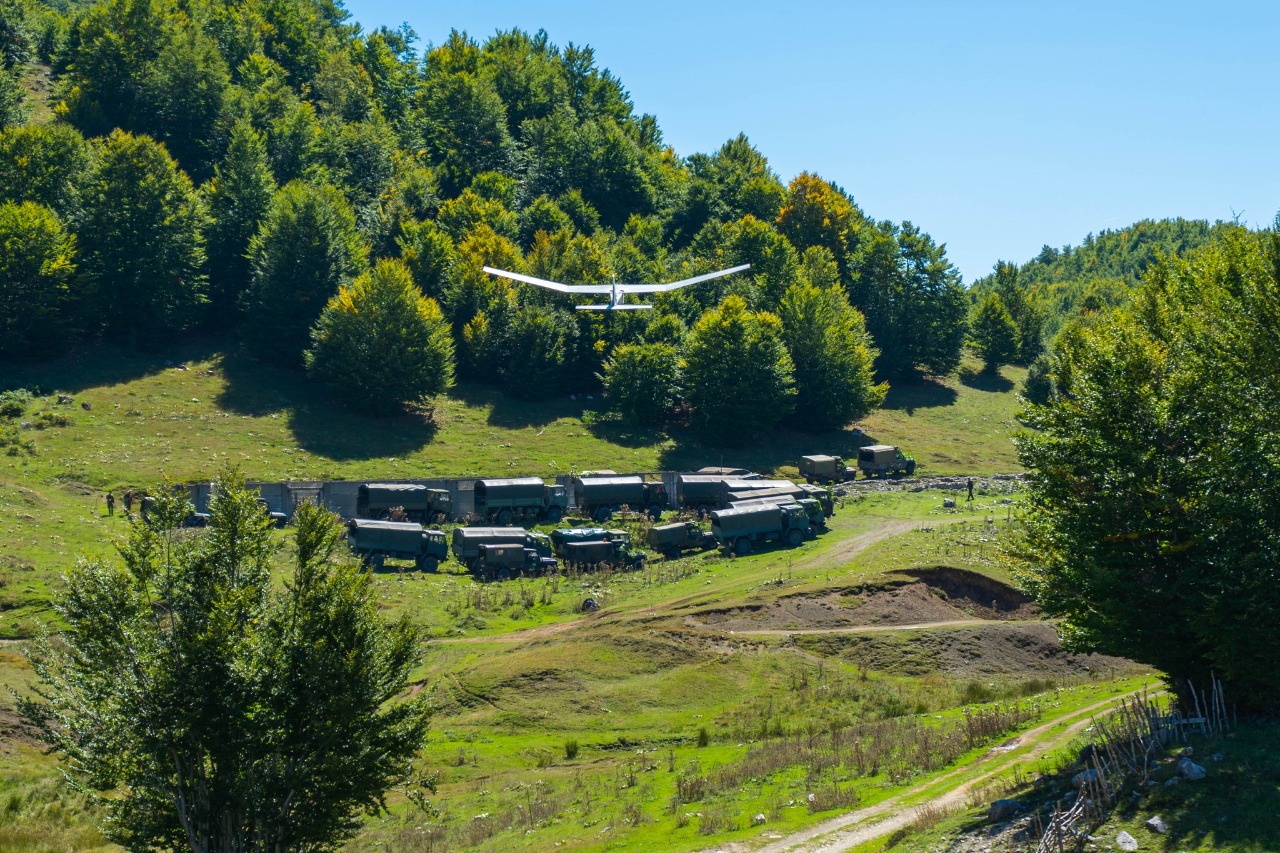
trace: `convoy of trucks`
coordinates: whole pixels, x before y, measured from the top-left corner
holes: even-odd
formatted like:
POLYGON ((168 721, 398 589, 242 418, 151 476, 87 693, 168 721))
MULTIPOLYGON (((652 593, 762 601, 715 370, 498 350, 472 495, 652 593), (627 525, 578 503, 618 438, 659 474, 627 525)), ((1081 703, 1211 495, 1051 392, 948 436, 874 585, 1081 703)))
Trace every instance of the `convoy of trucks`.
MULTIPOLYGON (((350 549, 370 566, 381 567, 386 559, 411 560, 416 567, 432 572, 451 555, 481 579, 543 573, 558 567, 557 557, 572 565, 637 567, 644 564, 645 550, 633 547, 628 532, 600 527, 561 528, 545 534, 512 525, 516 520, 531 524, 557 524, 572 508, 576 516, 604 522, 623 509, 647 513, 656 521, 670 507, 711 518, 710 532, 687 518, 644 530, 645 547, 673 560, 688 551, 719 547, 741 555, 773 541, 794 547, 825 526, 835 509, 831 490, 821 487, 851 481, 860 471, 866 478, 915 473, 916 462, 891 445, 872 445, 859 449, 856 470, 837 456, 815 455, 801 457, 798 468, 806 483, 764 478, 747 470, 723 466, 704 468, 693 474, 662 474, 662 480, 605 471, 586 472, 553 484, 536 477, 379 483, 330 482, 258 484, 273 521, 286 522, 288 509, 302 500, 316 500, 347 515, 350 549), (424 525, 455 520, 488 522, 496 526, 461 526, 453 529, 451 545, 444 532, 424 525), (468 511, 468 490, 473 500, 468 511)), ((190 485, 196 520, 206 519, 210 484, 190 485)))

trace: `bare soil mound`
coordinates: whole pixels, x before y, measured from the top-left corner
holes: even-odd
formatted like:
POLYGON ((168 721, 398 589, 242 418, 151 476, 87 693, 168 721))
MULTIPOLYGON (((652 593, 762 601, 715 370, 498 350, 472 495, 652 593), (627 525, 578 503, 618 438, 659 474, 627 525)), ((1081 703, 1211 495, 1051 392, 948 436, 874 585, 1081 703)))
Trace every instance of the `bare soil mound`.
POLYGON ((977 618, 999 621, 1036 619, 1039 613, 1025 594, 1003 583, 976 573, 948 567, 907 571, 877 585, 824 591, 818 594, 783 596, 767 604, 699 613, 686 621, 691 626, 735 631, 835 629, 862 626, 887 626, 942 622, 977 618))

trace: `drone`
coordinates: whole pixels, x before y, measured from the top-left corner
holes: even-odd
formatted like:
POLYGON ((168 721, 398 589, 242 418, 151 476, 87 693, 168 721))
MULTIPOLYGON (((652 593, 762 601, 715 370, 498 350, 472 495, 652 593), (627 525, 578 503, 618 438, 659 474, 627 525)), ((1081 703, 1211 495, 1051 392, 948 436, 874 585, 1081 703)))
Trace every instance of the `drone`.
POLYGON ((654 293, 667 292, 698 283, 722 277, 750 269, 750 263, 665 284, 624 284, 615 282, 607 284, 575 286, 484 266, 483 270, 490 274, 533 285, 561 293, 609 294, 609 303, 580 305, 575 306, 576 310, 595 311, 634 310, 653 309, 651 304, 631 304, 624 301, 625 293, 654 293))

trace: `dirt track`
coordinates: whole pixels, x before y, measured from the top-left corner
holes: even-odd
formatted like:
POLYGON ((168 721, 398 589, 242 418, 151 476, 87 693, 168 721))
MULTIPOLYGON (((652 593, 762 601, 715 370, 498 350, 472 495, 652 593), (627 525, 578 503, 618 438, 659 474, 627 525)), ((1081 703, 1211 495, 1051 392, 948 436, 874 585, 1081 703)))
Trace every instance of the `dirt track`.
POLYGON ((975 761, 872 806, 844 814, 760 847, 741 845, 720 846, 713 849, 720 853, 799 853, 842 853, 903 828, 912 822, 921 803, 903 804, 908 800, 996 756, 1026 747, 1027 751, 1015 760, 965 782, 933 798, 928 804, 944 809, 963 807, 971 790, 995 774, 1039 758, 1047 751, 1068 742, 1092 721, 1092 715, 1142 691, 1134 692, 1111 698, 1049 720, 1021 734, 997 750, 991 750, 975 761), (1061 731, 1051 731, 1069 721, 1061 731))

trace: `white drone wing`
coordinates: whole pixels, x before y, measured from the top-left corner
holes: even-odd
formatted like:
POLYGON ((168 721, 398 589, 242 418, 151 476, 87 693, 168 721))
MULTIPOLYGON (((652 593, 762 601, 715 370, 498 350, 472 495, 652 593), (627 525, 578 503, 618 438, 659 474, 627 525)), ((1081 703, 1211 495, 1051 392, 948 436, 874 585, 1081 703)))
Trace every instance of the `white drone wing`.
POLYGON ((590 293, 609 294, 613 292, 613 285, 568 285, 521 274, 484 266, 483 270, 490 274, 534 285, 562 293, 590 293))
POLYGON ((627 293, 648 293, 667 292, 697 283, 722 277, 749 269, 751 264, 744 264, 730 268, 697 276, 666 284, 617 284, 619 291, 627 293))

